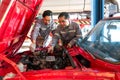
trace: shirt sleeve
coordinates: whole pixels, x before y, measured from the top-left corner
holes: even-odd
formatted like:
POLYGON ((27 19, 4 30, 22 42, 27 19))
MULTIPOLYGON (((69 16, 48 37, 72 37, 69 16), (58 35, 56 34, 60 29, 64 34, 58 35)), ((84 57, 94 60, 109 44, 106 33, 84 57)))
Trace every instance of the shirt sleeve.
POLYGON ((55 30, 55 31, 52 41, 51 46, 55 47, 55 46, 60 38, 60 31, 59 33, 60 30, 58 26, 55 30))
POLYGON ((77 41, 79 38, 82 38, 82 34, 79 24, 76 23, 74 26, 76 31, 76 36, 68 43, 73 46, 77 41))
POLYGON ((39 34, 39 30, 40 24, 37 22, 36 22, 33 29, 31 33, 31 38, 32 42, 34 39, 36 42, 36 39, 39 34))

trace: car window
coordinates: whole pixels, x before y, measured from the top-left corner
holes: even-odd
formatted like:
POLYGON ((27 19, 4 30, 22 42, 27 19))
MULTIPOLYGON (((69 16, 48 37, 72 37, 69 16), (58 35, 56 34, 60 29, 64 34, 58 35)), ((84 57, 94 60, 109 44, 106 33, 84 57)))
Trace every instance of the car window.
POLYGON ((120 21, 114 21, 116 22, 111 22, 108 26, 104 27, 104 37, 103 41, 106 42, 120 42, 120 37, 116 36, 120 34, 120 21), (107 39, 106 40, 106 38, 107 38, 107 39))
POLYGON ((86 36, 83 40, 83 41, 80 46, 81 46, 88 51, 97 58, 110 62, 115 63, 115 64, 119 62, 120 62, 120 36, 119 38, 120 32, 120 20, 116 19, 111 19, 109 20, 104 20, 99 22, 90 32, 90 34, 89 32, 87 36, 86 34, 86 36))

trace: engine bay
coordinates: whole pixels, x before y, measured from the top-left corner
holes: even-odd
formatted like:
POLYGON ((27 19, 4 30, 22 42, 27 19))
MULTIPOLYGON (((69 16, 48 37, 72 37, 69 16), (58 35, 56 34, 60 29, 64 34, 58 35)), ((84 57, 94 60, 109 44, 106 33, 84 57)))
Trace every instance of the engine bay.
POLYGON ((10 61, 8 63, 4 62, 3 62, 2 66, 3 65, 1 69, 2 71, 5 70, 6 70, 0 77, 3 78, 12 78, 17 74, 21 74, 21 72, 25 72, 34 71, 41 70, 41 71, 46 69, 47 70, 63 70, 67 69, 71 70, 72 68, 72 70, 79 67, 80 71, 82 67, 82 66, 89 67, 90 67, 90 62, 84 58, 80 55, 72 56, 70 55, 69 50, 68 50, 64 48, 60 48, 54 49, 54 52, 52 53, 48 53, 48 52, 47 48, 41 48, 35 51, 36 52, 26 51, 13 56, 9 56, 8 58, 12 61, 16 63, 16 66, 14 66, 11 66, 15 64, 14 63, 8 64, 10 61), (18 71, 17 70, 16 67, 20 70, 18 71), (16 70, 17 72, 17 73, 16 74, 16 70))
POLYGON ((31 54, 27 55, 22 55, 22 58, 20 60, 21 63, 27 66, 27 70, 26 68, 27 71, 31 70, 35 70, 48 69, 56 69, 54 70, 59 69, 64 69, 69 66, 73 66, 70 64, 72 63, 67 53, 63 50, 55 50, 54 53, 50 54, 52 53, 47 53, 47 50, 45 49, 40 50, 36 51, 31 54))

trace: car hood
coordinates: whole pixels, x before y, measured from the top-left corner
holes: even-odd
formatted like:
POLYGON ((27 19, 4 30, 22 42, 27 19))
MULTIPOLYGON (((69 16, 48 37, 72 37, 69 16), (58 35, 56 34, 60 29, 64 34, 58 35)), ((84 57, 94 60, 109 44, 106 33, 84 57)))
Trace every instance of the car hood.
POLYGON ((21 46, 24 40, 25 39, 28 32, 35 17, 39 10, 42 3, 42 0, 2 0, 0 5, 0 33, 0 54, 9 56, 14 55, 21 46))

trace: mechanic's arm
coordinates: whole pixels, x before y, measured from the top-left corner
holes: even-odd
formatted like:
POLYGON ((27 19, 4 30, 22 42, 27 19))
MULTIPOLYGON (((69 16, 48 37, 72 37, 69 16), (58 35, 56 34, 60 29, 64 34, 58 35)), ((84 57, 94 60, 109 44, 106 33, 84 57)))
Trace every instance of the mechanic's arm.
POLYGON ((58 27, 55 31, 55 32, 53 36, 52 43, 51 43, 49 48, 48 49, 48 53, 53 53, 54 49, 54 48, 56 45, 60 37, 59 31, 58 27))
POLYGON ((31 39, 32 43, 36 43, 36 39, 39 33, 39 30, 40 24, 36 22, 33 29, 31 33, 31 39))
POLYGON ((72 47, 77 41, 79 38, 82 38, 82 34, 79 24, 76 24, 75 26, 76 34, 75 32, 76 36, 68 43, 68 47, 72 47))
POLYGON ((40 24, 39 23, 35 23, 34 27, 31 33, 31 40, 32 42, 30 46, 30 49, 33 53, 35 51, 36 47, 36 39, 39 33, 39 28, 40 24))

